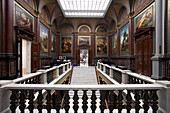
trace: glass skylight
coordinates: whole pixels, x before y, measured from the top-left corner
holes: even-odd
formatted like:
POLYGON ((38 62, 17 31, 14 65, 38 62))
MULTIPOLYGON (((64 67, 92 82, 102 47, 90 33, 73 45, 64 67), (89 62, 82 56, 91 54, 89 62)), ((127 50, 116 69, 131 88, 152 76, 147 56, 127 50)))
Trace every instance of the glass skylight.
POLYGON ((100 18, 104 17, 109 7, 112 0, 57 0, 65 17, 102 17, 100 18))

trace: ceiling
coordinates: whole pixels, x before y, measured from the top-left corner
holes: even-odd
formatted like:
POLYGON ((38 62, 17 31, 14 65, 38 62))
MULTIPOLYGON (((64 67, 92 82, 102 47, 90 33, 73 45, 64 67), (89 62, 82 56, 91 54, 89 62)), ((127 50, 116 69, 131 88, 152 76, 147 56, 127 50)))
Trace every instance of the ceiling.
POLYGON ((112 1, 113 0, 57 0, 62 11, 64 16, 67 17, 81 17, 90 18, 88 17, 93 18, 104 18, 105 15, 112 1))

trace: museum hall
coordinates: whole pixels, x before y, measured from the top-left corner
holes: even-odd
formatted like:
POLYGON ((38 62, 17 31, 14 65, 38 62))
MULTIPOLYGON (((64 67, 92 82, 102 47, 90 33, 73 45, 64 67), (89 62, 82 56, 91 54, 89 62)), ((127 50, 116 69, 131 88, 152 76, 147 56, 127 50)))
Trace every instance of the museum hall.
POLYGON ((0 0, 0 113, 170 113, 170 22, 170 0, 0 0))

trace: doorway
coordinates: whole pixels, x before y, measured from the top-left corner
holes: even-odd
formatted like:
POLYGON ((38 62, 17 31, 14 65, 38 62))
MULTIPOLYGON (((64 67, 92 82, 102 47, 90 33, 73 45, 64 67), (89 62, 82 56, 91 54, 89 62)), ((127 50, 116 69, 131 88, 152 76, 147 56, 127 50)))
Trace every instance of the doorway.
POLYGON ((80 52, 80 66, 88 66, 88 50, 87 49, 85 50, 86 49, 81 49, 80 52))
POLYGON ((31 42, 26 40, 22 39, 22 75, 28 74, 31 73, 31 42))

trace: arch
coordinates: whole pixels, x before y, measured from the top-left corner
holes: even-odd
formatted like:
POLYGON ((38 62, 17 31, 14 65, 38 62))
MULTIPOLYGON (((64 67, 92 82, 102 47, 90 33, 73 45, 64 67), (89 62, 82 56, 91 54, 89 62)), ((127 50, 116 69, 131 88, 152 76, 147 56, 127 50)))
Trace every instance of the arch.
MULTIPOLYGON (((47 22, 50 22, 51 17, 50 19, 50 14, 48 9, 47 6, 44 6, 42 10, 44 9, 44 10, 47 15, 46 14, 47 18, 47 22)), ((42 13, 41 11, 40 16, 42 13)), ((45 16, 45 15, 44 14, 44 16, 45 16)))
POLYGON ((80 25, 77 30, 77 32, 80 32, 80 29, 83 27, 87 27, 89 30, 89 32, 92 32, 90 27, 88 25, 84 24, 82 25, 80 25))
MULTIPOLYGON (((124 6, 122 6, 119 12, 118 17, 118 23, 121 23, 123 18, 122 16, 128 16, 128 12, 124 6)), ((125 19, 125 18, 124 17, 124 19, 125 19)))
POLYGON ((60 32, 63 33, 72 33, 74 30, 73 26, 71 24, 67 23, 63 23, 60 27, 60 32), (64 32, 62 32, 62 30, 64 27, 64 32))
POLYGON ((54 4, 55 3, 56 5, 56 2, 52 2, 48 1, 50 2, 45 2, 40 8, 40 2, 41 0, 39 1, 39 5, 38 10, 41 14, 41 10, 44 9, 42 8, 48 4, 54 4))
POLYGON ((106 32, 110 31, 108 30, 108 26, 106 24, 102 23, 97 25, 96 25, 95 29, 95 33, 96 31, 97 33, 99 28, 104 27, 106 30, 106 32))

